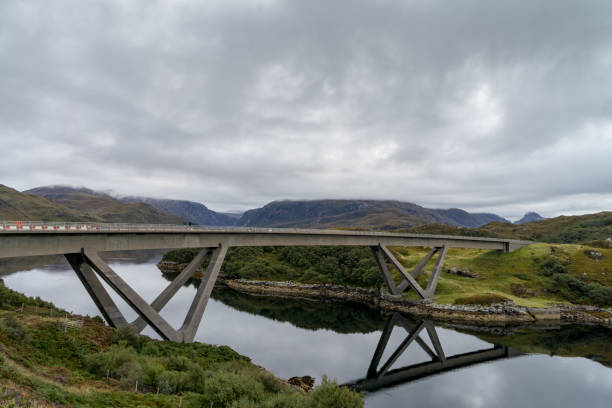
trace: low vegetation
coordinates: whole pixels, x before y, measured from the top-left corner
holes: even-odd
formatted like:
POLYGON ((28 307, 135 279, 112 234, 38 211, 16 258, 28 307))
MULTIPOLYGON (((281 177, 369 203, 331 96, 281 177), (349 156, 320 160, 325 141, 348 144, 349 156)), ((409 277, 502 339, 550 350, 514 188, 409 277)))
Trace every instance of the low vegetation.
MULTIPOLYGON (((436 293, 435 301, 439 303, 474 302, 485 294, 513 301, 520 306, 545 307, 561 303, 612 306, 612 249, 573 244, 550 244, 536 243, 510 253, 483 250, 451 248, 448 252, 436 293), (446 273, 452 267, 468 271, 472 277, 446 273)), ((323 283, 367 287, 384 287, 369 248, 323 247, 264 247, 260 248, 231 248, 222 269, 222 274, 239 278, 257 280, 290 281, 301 283, 323 283)), ((414 267, 429 251, 425 248, 398 248, 390 248, 400 262, 408 269, 414 267)), ((186 263, 192 259, 197 250, 176 250, 166 254, 162 260, 186 263)), ((422 285, 426 285, 435 260, 432 259, 425 269, 429 271, 416 278, 422 285)), ((401 280, 400 274, 389 265, 396 282, 401 280)), ((416 299, 416 294, 410 290, 405 296, 416 299)))
MULTIPOLYGON (((369 248, 359 247, 336 247, 323 246, 319 247, 233 247, 229 249, 221 270, 221 274, 238 278, 262 280, 281 281, 290 280, 305 283, 325 283, 363 287, 369 287, 380 286, 383 282, 369 248)), ((189 263, 199 251, 198 249, 182 249, 171 251, 165 254, 161 261, 170 261, 180 263, 189 263)))
POLYGON ((552 243, 587 243, 591 241, 596 241, 592 244, 607 248, 612 247, 612 243, 605 239, 612 237, 612 212, 600 212, 600 213, 577 216, 562 216, 518 225, 509 223, 493 222, 477 228, 452 227, 447 225, 429 224, 397 231, 420 233, 507 238, 529 240, 552 243))
POLYGON ((128 326, 117 330, 104 325, 100 319, 71 315, 42 300, 30 298, 0 286, 0 406, 29 406, 58 407, 65 406, 98 407, 118 406, 125 407, 298 407, 306 408, 325 407, 349 408, 363 406, 362 396, 340 386, 327 378, 310 393, 300 392, 284 381, 250 362, 248 358, 237 353, 227 346, 216 346, 199 343, 185 344, 154 340, 135 334, 128 326))

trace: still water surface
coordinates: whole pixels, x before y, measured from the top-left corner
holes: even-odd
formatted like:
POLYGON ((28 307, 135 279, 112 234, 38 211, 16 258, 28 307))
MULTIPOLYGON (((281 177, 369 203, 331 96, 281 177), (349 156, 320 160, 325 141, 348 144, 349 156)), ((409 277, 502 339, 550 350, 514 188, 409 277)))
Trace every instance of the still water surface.
MULTIPOLYGON (((513 346, 511 350, 532 353, 474 365, 368 392, 366 396, 366 407, 516 407, 542 406, 569 407, 612 407, 612 330, 607 328, 569 326, 534 330, 519 329, 513 334, 497 335, 463 328, 435 325, 432 333, 438 338, 445 357, 489 349, 497 346, 513 346)), ((215 288, 196 337, 198 341, 227 345, 283 378, 294 376, 311 375, 319 380, 325 374, 343 384, 364 379, 383 333, 391 333, 377 367, 378 371, 402 343, 409 343, 388 371, 409 375, 420 366, 433 360, 425 350, 436 351, 436 345, 425 328, 421 331, 418 339, 425 347, 409 339, 409 332, 400 324, 384 330, 389 317, 356 303, 318 302, 245 295, 224 288, 215 288)), ((3 278, 8 287, 31 296, 38 296, 74 313, 93 315, 100 314, 78 279, 67 265, 13 273, 3 278)), ((155 266, 156 258, 144 263, 111 262, 111 266, 149 302, 169 283, 155 266)), ((175 327, 180 326, 195 292, 194 286, 185 286, 160 313, 175 327)), ((129 321, 137 316, 119 297, 109 291, 129 321)), ((421 321, 408 318, 404 323, 413 331, 421 321)), ((148 327, 144 334, 157 337, 148 327)))

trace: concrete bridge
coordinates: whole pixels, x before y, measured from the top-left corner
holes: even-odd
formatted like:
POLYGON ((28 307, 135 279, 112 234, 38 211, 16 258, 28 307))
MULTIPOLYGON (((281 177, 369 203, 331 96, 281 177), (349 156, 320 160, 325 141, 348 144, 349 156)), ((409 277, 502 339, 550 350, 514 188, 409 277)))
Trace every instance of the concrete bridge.
POLYGON ((115 224, 0 221, 0 258, 47 255, 64 255, 110 326, 117 327, 128 323, 97 277, 103 279, 140 317, 131 323, 139 332, 148 324, 164 339, 186 342, 193 341, 228 248, 238 246, 370 246, 383 278, 391 294, 398 295, 411 288, 423 299, 433 299, 447 251, 450 247, 486 249, 509 252, 529 244, 529 241, 489 238, 380 232, 301 229, 247 228, 212 228, 196 226, 162 225, 115 224), (100 258, 99 252, 126 250, 170 249, 203 248, 192 261, 160 294, 150 305, 100 258), (201 266, 210 253, 211 258, 182 327, 176 331, 158 313, 184 284, 201 266), (411 271, 407 271, 389 250, 389 246, 414 246, 433 248, 411 271), (415 279, 433 257, 437 258, 427 286, 423 288, 415 279), (388 263, 397 269, 403 278, 399 284, 394 281, 389 271, 388 263))

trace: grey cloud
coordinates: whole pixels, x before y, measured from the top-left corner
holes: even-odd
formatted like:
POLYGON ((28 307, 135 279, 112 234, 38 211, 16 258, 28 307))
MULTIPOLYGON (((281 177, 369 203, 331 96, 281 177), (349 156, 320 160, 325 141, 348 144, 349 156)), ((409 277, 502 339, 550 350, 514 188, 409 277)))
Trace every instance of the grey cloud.
POLYGON ((216 209, 243 208, 282 198, 383 198, 407 200, 438 207, 458 206, 513 215, 528 208, 548 214, 602 210, 612 201, 611 162, 607 158, 612 147, 612 7, 608 1, 471 1, 446 3, 370 1, 292 2, 280 0, 200 3, 196 1, 108 2, 57 1, 4 1, 0 7, 0 150, 13 152, 0 162, 1 182, 23 189, 45 184, 68 183, 113 190, 119 194, 141 194, 198 200, 216 209))

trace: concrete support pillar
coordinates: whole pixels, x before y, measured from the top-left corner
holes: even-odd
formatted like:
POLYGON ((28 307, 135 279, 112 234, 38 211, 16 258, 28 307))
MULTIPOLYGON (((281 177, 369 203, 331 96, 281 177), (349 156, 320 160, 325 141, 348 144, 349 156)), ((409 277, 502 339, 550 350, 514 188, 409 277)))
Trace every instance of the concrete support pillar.
POLYGON ((100 258, 97 252, 91 250, 85 249, 84 256, 88 263, 108 285, 112 287, 124 300, 130 306, 164 339, 175 341, 183 341, 182 334, 173 329, 159 314, 118 275, 100 258))
POLYGON ((192 303, 180 331, 183 333, 183 342, 192 342, 194 338, 200 323, 209 298, 213 289, 227 251, 226 245, 221 245, 213 250, 210 262, 192 303))
MULTIPOLYGON (((213 250, 209 248, 203 248, 176 278, 165 288, 151 304, 151 307, 158 313, 178 291, 193 275, 201 266, 207 254, 208 254, 213 250)), ((147 323, 142 317, 139 317, 131 324, 139 333, 146 327, 147 323)))
POLYGON ((114 290, 120 295, 131 308, 138 313, 139 317, 133 322, 133 326, 140 332, 148 324, 164 339, 180 342, 192 342, 195 336, 227 251, 227 246, 220 243, 218 247, 202 249, 185 269, 170 283, 150 305, 102 260, 96 251, 88 249, 83 249, 81 254, 69 254, 65 255, 92 298, 109 324, 114 327, 128 324, 123 316, 98 279, 96 273, 114 290), (202 264, 208 253, 212 253, 210 262, 183 324, 180 330, 176 330, 163 318, 158 313, 202 264))
POLYGON ((409 274, 401 263, 396 259, 388 248, 382 245, 370 247, 371 248, 376 261, 384 280, 388 287, 391 294, 395 295, 399 295, 405 291, 409 287, 413 288, 422 299, 433 299, 440 274, 448 248, 446 246, 433 248, 415 267, 409 274), (439 253, 434 269, 426 289, 423 289, 415 279, 427 263, 438 251, 439 253), (399 285, 395 284, 389 271, 386 264, 385 256, 401 274, 404 279, 399 285))
POLYGON ((105 319, 111 327, 117 327, 128 324, 122 314, 91 268, 86 262, 81 252, 76 254, 65 254, 66 258, 89 294, 105 319))
POLYGON ((385 283, 389 291, 393 295, 398 295, 402 293, 398 288, 395 283, 387 266, 383 253, 381 246, 372 246, 371 249, 374 257, 382 276, 385 283))

